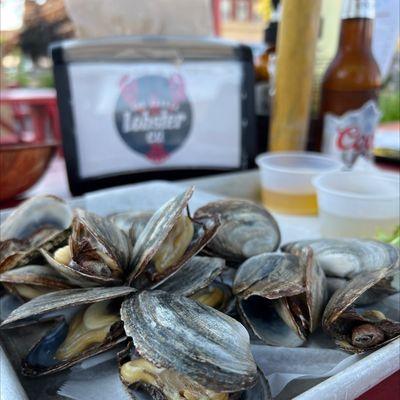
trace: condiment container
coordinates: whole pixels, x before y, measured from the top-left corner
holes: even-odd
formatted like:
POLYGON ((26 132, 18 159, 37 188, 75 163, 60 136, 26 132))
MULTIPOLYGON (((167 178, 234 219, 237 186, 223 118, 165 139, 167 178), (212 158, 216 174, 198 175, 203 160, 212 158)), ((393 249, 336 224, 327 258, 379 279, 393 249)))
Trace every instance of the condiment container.
POLYGON ((311 180, 322 173, 337 171, 343 166, 340 162, 318 153, 306 152, 276 152, 261 154, 255 159, 260 171, 262 198, 264 206, 271 210, 279 213, 305 215, 312 215, 317 213, 316 192, 311 180))
POLYGON ((400 182, 398 178, 376 173, 356 171, 334 172, 316 177, 313 182, 317 191, 321 234, 325 237, 366 237, 373 238, 379 233, 391 234, 399 223, 400 207, 400 182))

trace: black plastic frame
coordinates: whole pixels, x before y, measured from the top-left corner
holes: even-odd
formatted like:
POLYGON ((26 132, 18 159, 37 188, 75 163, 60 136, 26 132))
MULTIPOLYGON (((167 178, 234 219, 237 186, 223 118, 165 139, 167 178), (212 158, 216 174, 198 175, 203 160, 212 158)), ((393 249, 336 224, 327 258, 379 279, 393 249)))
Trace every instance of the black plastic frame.
MULTIPOLYGON (((242 155, 240 167, 235 169, 210 167, 209 169, 184 167, 179 169, 171 169, 148 171, 139 170, 88 178, 82 178, 79 174, 79 164, 73 113, 71 105, 71 97, 69 77, 67 68, 68 64, 64 56, 63 42, 52 45, 50 50, 53 61, 53 68, 57 98, 60 116, 63 146, 70 190, 73 195, 80 195, 84 193, 108 187, 156 179, 164 179, 171 180, 184 179, 233 171, 237 171, 254 167, 254 160, 257 149, 257 143, 254 110, 254 74, 252 53, 250 47, 243 45, 233 45, 233 56, 228 59, 235 59, 242 64, 243 76, 241 94, 242 155)), ((106 60, 110 62, 118 62, 118 60, 106 60)))

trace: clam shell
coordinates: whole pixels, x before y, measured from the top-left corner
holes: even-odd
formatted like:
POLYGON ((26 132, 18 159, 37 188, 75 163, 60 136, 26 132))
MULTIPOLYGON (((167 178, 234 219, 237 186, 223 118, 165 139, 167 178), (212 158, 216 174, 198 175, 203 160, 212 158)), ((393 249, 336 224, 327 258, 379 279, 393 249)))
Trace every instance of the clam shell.
POLYGON ((37 322, 37 317, 41 315, 79 305, 88 304, 125 296, 133 293, 136 289, 125 286, 120 287, 73 289, 63 290, 43 295, 33 299, 17 308, 2 322, 1 327, 12 327, 25 322, 28 324, 33 322, 37 322))
POLYGON ((136 277, 142 273, 172 229, 177 218, 181 215, 193 193, 195 187, 191 187, 183 193, 170 200, 155 212, 140 235, 136 242, 132 252, 131 263, 131 270, 129 278, 129 283, 131 283, 136 277))
POLYGON ((233 291, 238 297, 237 303, 239 314, 243 321, 258 338, 268 344, 276 346, 294 347, 301 346, 307 338, 296 322, 285 298, 305 293, 305 269, 297 256, 273 253, 267 253, 250 258, 239 267, 233 285, 233 291))
POLYGON ((322 269, 318 264, 315 259, 311 248, 305 248, 302 253, 301 257, 306 265, 306 281, 305 285, 307 304, 309 315, 309 329, 310 333, 314 332, 319 325, 328 298, 326 277, 322 269))
POLYGON ((28 240, 9 239, 0 243, 0 272, 4 272, 18 267, 26 265, 40 259, 40 249, 50 251, 66 242, 70 234, 70 230, 69 228, 63 231, 55 233, 54 231, 42 242, 36 241, 33 243, 28 240))
POLYGON ((58 289, 70 289, 71 286, 68 281, 55 272, 51 267, 40 265, 28 265, 28 266, 17 268, 0 274, 0 282, 14 284, 20 284, 35 285, 58 289))
POLYGON ((223 258, 232 263, 238 263, 256 255, 276 250, 280 242, 280 233, 279 228, 274 218, 268 211, 252 202, 244 200, 221 200, 207 204, 196 211, 194 218, 205 218, 217 215, 221 218, 221 226, 217 234, 211 242, 206 246, 206 251, 211 255, 223 258))
POLYGON ((124 322, 125 333, 132 338, 136 349, 141 356, 158 366, 172 369, 186 376, 205 387, 218 392, 234 392, 246 389, 254 385, 257 378, 257 370, 250 349, 249 337, 244 327, 233 319, 211 308, 184 297, 171 294, 161 291, 144 291, 124 301, 121 310, 121 318, 124 322))
MULTIPOLYGON (((395 279, 399 277, 399 274, 394 275, 396 276, 386 278, 381 280, 375 285, 366 291, 356 300, 354 304, 360 306, 369 305, 378 302, 382 300, 386 297, 396 293, 399 291, 399 287, 395 281, 395 279)), ((328 298, 332 297, 332 296, 337 290, 347 286, 350 280, 343 278, 327 277, 328 298)))
POLYGON ((393 274, 393 269, 387 268, 379 270, 366 272, 358 275, 354 278, 345 286, 337 290, 330 299, 325 309, 323 317, 323 328, 335 339, 337 344, 344 350, 356 353, 360 353, 378 348, 395 339, 400 336, 400 322, 390 320, 386 318, 375 320, 367 317, 359 313, 355 307, 355 304, 360 297, 369 290, 393 274), (366 348, 360 348, 351 344, 351 331, 357 326, 364 323, 372 324, 385 332, 385 340, 379 343, 366 348))
POLYGON ((271 300, 303 293, 304 291, 305 272, 304 267, 300 264, 300 260, 297 256, 275 253, 265 253, 251 258, 245 261, 239 268, 235 277, 233 285, 233 290, 234 294, 244 299, 254 295, 262 296, 271 300))
POLYGON ((23 203, 18 207, 14 211, 1 225, 0 232, 0 240, 3 241, 12 239, 25 240, 32 240, 36 234, 40 233, 41 230, 51 228, 61 232, 70 226, 72 218, 72 211, 68 205, 62 200, 54 196, 46 195, 48 196, 39 196, 33 197, 23 203))
POLYGON ((225 261, 219 258, 203 257, 195 256, 187 261, 176 273, 169 277, 159 285, 154 285, 157 289, 185 296, 190 296, 209 285, 215 278, 221 274, 225 266, 225 261))
POLYGON ((109 350, 126 340, 123 331, 122 324, 120 321, 113 324, 104 342, 100 345, 92 347, 82 352, 78 355, 68 360, 62 361, 52 360, 57 349, 65 339, 68 331, 68 325, 62 317, 56 324, 56 326, 46 333, 30 350, 26 358, 22 359, 21 368, 22 374, 29 377, 40 377, 58 372, 70 367, 84 360, 109 350))
POLYGON ((70 239, 70 248, 73 261, 77 264, 75 268, 89 275, 100 275, 97 271, 93 271, 91 267, 95 264, 104 264, 104 277, 109 278, 120 279, 129 265, 130 255, 130 244, 127 236, 124 232, 104 218, 89 212, 77 209, 74 214, 72 225, 72 233, 70 239), (116 270, 111 270, 97 254, 98 251, 106 255, 116 263, 116 270))
POLYGON ((52 291, 72 288, 72 285, 65 279, 59 275, 49 266, 37 265, 29 265, 27 266, 13 269, 0 274, 0 280, 10 293, 25 301, 25 297, 23 296, 15 285, 25 285, 32 287, 47 288, 47 291, 52 291))
POLYGON ((54 196, 36 196, 26 201, 19 206, 14 211, 0 226, 0 273, 22 265, 25 265, 39 257, 38 248, 43 247, 50 249, 65 241, 72 218, 72 211, 68 205, 62 200, 54 196))
POLYGON ((311 247, 317 262, 322 268, 327 276, 346 278, 352 278, 361 272, 370 271, 386 268, 399 268, 400 262, 400 249, 389 244, 373 240, 359 239, 318 239, 314 240, 306 240, 288 243, 282 246, 282 251, 294 254, 299 254, 304 247, 311 247))
MULTIPOLYGON (((260 340, 269 345, 287 347, 298 347, 302 345, 305 340, 298 328, 297 325, 291 326, 286 323, 278 312, 279 309, 278 300, 272 301, 267 305, 260 297, 254 296, 245 301, 238 299, 237 308, 242 321, 249 330, 260 340)), ((290 313, 289 318, 293 320, 290 313)))
POLYGON ((205 295, 209 295, 211 290, 217 289, 221 290, 223 295, 222 301, 216 305, 212 305, 204 303, 203 304, 210 306, 232 317, 235 317, 236 306, 235 303, 235 297, 234 297, 230 286, 219 281, 215 280, 207 286, 191 295, 190 297, 197 302, 202 303, 202 301, 200 301, 198 296, 205 295))
MULTIPOLYGON (((255 385, 249 389, 242 391, 228 394, 229 400, 272 400, 271 390, 268 382, 263 372, 257 366, 257 380, 255 385)), ((166 396, 158 389, 146 383, 131 385, 124 381, 120 373, 121 380, 124 384, 130 397, 135 400, 143 400, 148 399, 161 400, 165 400, 166 396)), ((132 348, 132 343, 128 343, 125 349, 124 349, 118 353, 118 359, 119 369, 126 362, 136 358, 132 348)))
POLYGON ((209 218, 201 221, 193 220, 194 234, 192 240, 182 257, 174 264, 161 273, 156 272, 151 262, 153 257, 162 245, 168 234, 173 228, 177 220, 182 213, 188 202, 193 192, 193 186, 180 195, 170 200, 153 215, 135 243, 131 265, 133 269, 129 277, 128 282, 138 288, 144 288, 155 287, 163 282, 182 267, 188 260, 201 251, 206 244, 214 237, 219 227, 219 222, 217 218, 209 218))
POLYGON ((289 254, 267 253, 252 257, 243 263, 239 268, 233 284, 233 290, 238 298, 238 310, 241 317, 256 336, 268 344, 280 346, 293 347, 302 345, 309 333, 315 330, 319 323, 326 297, 326 284, 324 274, 318 265, 314 261, 311 249, 305 249, 299 257, 289 254))
POLYGON ((52 268, 60 275, 69 281, 72 285, 85 288, 90 287, 94 287, 102 285, 108 286, 117 283, 121 283, 121 281, 111 278, 93 275, 82 272, 78 269, 74 269, 71 265, 65 265, 56 261, 53 256, 46 251, 41 248, 40 252, 45 259, 52 268))

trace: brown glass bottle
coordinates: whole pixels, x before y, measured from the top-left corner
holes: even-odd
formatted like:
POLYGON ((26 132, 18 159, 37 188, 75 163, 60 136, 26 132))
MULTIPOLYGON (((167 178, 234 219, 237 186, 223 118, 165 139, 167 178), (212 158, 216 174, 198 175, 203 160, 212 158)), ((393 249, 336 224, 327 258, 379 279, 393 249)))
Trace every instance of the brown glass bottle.
POLYGON ((374 12, 374 0, 345 0, 343 6, 342 21, 338 51, 326 72, 323 80, 320 116, 322 123, 322 128, 311 142, 312 150, 321 150, 326 152, 339 154, 350 146, 355 146, 354 150, 362 146, 362 140, 371 142, 372 132, 379 118, 379 114, 376 105, 381 83, 380 71, 373 55, 371 47, 374 12), (341 138, 337 135, 345 133, 341 138), (345 146, 341 146, 344 140, 345 146))

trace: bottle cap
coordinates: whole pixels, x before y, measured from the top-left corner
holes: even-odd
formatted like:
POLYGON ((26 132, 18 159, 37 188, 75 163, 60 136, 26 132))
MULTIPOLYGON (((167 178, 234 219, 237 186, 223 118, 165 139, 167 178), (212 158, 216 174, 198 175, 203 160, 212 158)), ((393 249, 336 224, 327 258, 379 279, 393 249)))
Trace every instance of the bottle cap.
POLYGON ((375 19, 375 0, 345 0, 343 4, 342 11, 342 19, 362 18, 375 19))

